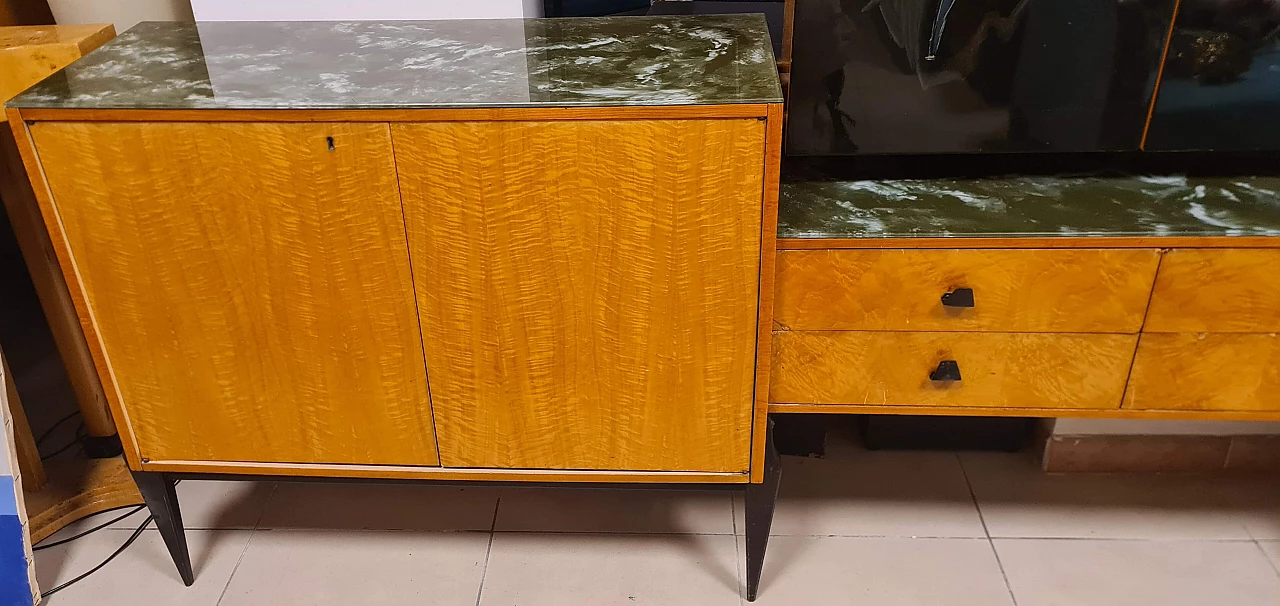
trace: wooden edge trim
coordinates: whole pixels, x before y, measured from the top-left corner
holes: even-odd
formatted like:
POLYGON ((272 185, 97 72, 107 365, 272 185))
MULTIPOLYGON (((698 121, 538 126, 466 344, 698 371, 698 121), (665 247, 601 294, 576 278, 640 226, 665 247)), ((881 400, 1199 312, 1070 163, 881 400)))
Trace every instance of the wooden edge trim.
POLYGON ((22 110, 23 119, 33 121, 70 121, 231 122, 426 122, 451 121, 587 120, 765 118, 773 104, 725 104, 720 105, 572 107, 417 109, 74 109, 30 108, 22 110))
POLYGON ((779 197, 779 179, 782 150, 783 105, 770 105, 765 125, 766 130, 764 155, 760 253, 756 357, 751 444, 751 483, 764 482, 764 464, 766 456, 771 363, 773 322, 773 307, 775 291, 776 238, 779 197))
POLYGON ((1083 236, 1079 237, 973 237, 925 238, 778 238, 777 245, 779 250, 838 249, 1001 249, 1126 248, 1280 248, 1280 237, 1272 236, 1153 236, 1149 237, 1131 236, 1083 236))
POLYGON ((142 464, 142 471, 163 472, 291 476, 298 477, 336 477, 386 479, 507 481, 550 482, 641 483, 746 483, 750 477, 744 473, 612 471, 517 469, 457 468, 378 465, 233 462, 217 462, 174 460, 152 460, 142 464))
POLYGON ((795 12, 797 0, 785 0, 784 5, 783 39, 782 44, 782 56, 778 58, 778 62, 781 68, 785 64, 784 70, 789 72, 793 58, 793 46, 795 23, 795 12))
POLYGON ((26 115, 16 108, 6 108, 6 114, 43 219, 75 308, 122 443, 124 454, 130 469, 139 469, 141 464, 138 444, 126 411, 108 358, 96 327, 96 320, 88 303, 79 273, 32 138, 25 121, 26 115))
POLYGON ((1035 417, 1050 418, 1154 419, 1272 421, 1280 420, 1280 410, 1268 411, 1157 410, 1115 409, 996 408, 862 405, 827 404, 771 403, 768 410, 772 413, 804 413, 963 416, 1035 417))
POLYGON ((1163 78, 1163 73, 1168 57, 1169 50, 1172 42, 1180 9, 1181 0, 1175 0, 1158 67, 1155 82, 1151 92, 1151 97, 1139 144, 1139 150, 1146 151, 1146 145, 1163 78))

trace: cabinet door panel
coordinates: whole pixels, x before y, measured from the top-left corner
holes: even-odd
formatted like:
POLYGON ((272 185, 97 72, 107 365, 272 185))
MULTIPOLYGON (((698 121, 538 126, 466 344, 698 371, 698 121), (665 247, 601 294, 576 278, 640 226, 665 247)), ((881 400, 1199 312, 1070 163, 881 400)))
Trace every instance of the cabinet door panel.
POLYGON ((1145 333, 1140 339, 1125 397, 1125 408, 1144 410, 1280 411, 1280 336, 1274 334, 1145 333))
POLYGON ((435 465, 437 460, 388 125, 381 124, 38 123, 30 127, 107 360, 142 457, 151 459, 435 465))
POLYGON ((764 122, 753 120, 430 123, 393 126, 441 458, 444 466, 745 472, 749 465, 758 299, 764 122))
POLYGON ((1280 250, 1252 249, 1176 249, 1166 252, 1161 262, 1144 328, 1145 332, 1225 332, 1262 333, 1280 331, 1280 250))

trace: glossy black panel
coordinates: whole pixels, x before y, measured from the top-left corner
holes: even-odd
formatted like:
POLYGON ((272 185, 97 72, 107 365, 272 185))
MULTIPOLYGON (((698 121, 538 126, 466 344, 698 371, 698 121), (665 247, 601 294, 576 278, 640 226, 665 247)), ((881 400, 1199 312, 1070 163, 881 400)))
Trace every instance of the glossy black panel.
POLYGON ((1175 0, 801 0, 797 2, 787 153, 792 155, 1119 150, 1138 150, 1175 0))
POLYGON ((1167 58, 1147 141, 1146 148, 1154 150, 1280 150, 1280 0, 1182 0, 1167 58))

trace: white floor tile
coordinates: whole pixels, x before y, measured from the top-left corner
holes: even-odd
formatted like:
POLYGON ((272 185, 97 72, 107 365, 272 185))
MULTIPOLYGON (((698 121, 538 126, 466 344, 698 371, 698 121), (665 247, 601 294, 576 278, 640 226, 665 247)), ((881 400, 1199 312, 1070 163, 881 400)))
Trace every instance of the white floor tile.
POLYGON ((1012 606, 1012 601, 989 542, 985 539, 929 539, 830 537, 774 537, 769 542, 756 606, 787 605, 965 606, 1012 606))
POLYGON ((1280 577, 1252 541, 1150 541, 1104 540, 1004 539, 995 542, 1011 587, 1019 606, 1203 606, 1274 606, 1280 602, 1280 577))
POLYGON ((1280 483, 1264 478, 1216 475, 1172 474, 1044 474, 1029 457, 1019 455, 966 453, 960 456, 992 537, 1055 538, 1168 539, 1199 540, 1235 539, 1266 538, 1277 530, 1271 523, 1280 507, 1280 483))
POLYGON ((1258 541, 1260 546, 1270 559, 1277 570, 1277 573, 1280 574, 1280 541, 1258 541))
POLYGON ((399 604, 457 606, 474 604, 479 590, 489 538, 489 533, 396 532, 258 530, 254 535, 220 605, 227 606, 305 604, 309 606, 330 606, 399 604))
MULTIPOLYGON (((948 452, 883 452, 858 451, 821 459, 784 456, 781 484, 772 530, 772 535, 809 536, 886 536, 909 537, 986 537, 983 526, 955 454, 948 452)), ((744 504, 740 496, 735 504, 738 534, 744 531, 744 504)))
POLYGON ((734 534, 731 501, 734 493, 729 491, 707 491, 666 490, 651 488, 629 490, 606 490, 563 488, 516 488, 503 491, 498 512, 496 528, 500 531, 658 533, 734 534))
POLYGON ((666 606, 739 606, 735 537, 724 535, 623 535, 497 533, 493 541, 480 606, 579 606, 592 606, 648 604, 666 606))
MULTIPOLYGON (((186 534, 196 580, 191 588, 184 585, 158 532, 148 530, 115 559, 97 572, 48 598, 43 606, 74 605, 115 606, 159 605, 172 606, 215 606, 250 538, 250 531, 221 530, 211 531, 192 530, 186 534)), ((133 531, 104 529, 64 545, 35 552, 36 574, 41 590, 46 591, 89 570, 100 563, 128 539, 133 531)))
POLYGON ((499 491, 488 488, 462 488, 407 484, 324 483, 320 482, 289 483, 281 482, 261 519, 260 528, 272 528, 353 530, 488 531, 492 527, 499 491))

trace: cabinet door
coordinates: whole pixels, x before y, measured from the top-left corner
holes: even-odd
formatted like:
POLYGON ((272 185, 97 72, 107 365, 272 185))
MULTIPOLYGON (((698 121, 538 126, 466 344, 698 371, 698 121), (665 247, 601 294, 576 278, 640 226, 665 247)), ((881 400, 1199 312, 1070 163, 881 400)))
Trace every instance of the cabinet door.
POLYGON ((442 463, 446 466, 740 472, 748 470, 757 321, 764 136, 764 121, 751 120, 429 123, 392 126, 442 463))
POLYGON ((112 374, 142 457, 157 460, 190 460, 437 465, 405 237, 387 124, 38 123, 30 127, 56 206, 106 359, 102 371, 112 374))

